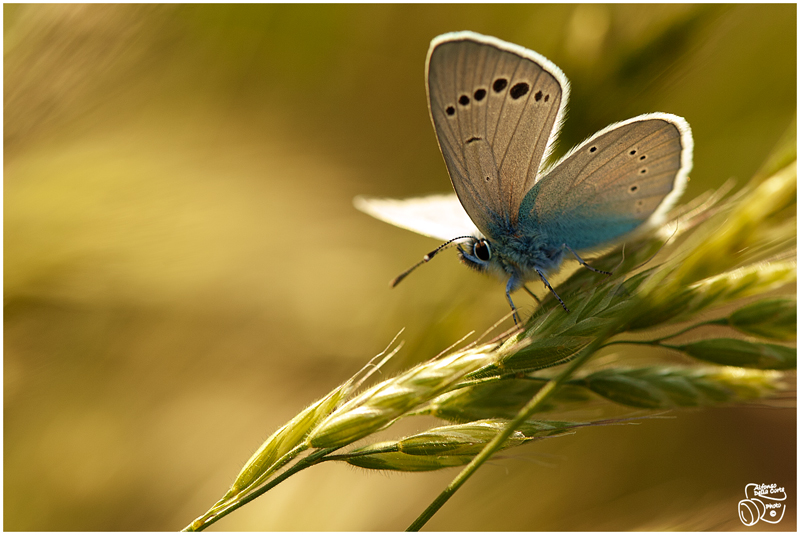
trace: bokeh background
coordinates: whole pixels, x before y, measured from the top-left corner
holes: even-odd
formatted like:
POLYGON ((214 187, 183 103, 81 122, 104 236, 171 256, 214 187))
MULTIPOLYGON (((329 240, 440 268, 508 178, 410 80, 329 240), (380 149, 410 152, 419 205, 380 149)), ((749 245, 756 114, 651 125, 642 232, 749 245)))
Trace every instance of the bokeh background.
MULTIPOLYGON (((395 371, 432 356, 473 330, 481 332, 508 312, 501 286, 460 266, 452 253, 442 256, 390 292, 387 282, 437 243, 369 218, 351 207, 355 194, 401 197, 452 191, 427 113, 423 67, 429 41, 438 34, 467 28, 535 49, 561 67, 572 83, 572 98, 558 153, 612 122, 655 110, 684 116, 694 129, 696 162, 685 200, 733 178, 744 185, 793 123, 796 111, 796 5, 687 5, 377 6, 4 5, 4 528, 8 530, 173 530, 183 527, 219 499, 249 456, 274 429, 356 372, 404 326, 405 348, 387 370, 395 371)), ((796 529, 796 410, 748 407, 685 412, 637 426, 593 428, 520 448, 485 466, 427 526, 436 530, 560 530, 741 529, 736 507, 750 481, 785 485, 791 504, 779 529, 796 529)), ((213 526, 225 530, 403 530, 456 474, 455 470, 411 475, 369 472, 331 463, 302 473, 213 526)), ((533 304, 522 294, 516 300, 525 314, 533 304)))

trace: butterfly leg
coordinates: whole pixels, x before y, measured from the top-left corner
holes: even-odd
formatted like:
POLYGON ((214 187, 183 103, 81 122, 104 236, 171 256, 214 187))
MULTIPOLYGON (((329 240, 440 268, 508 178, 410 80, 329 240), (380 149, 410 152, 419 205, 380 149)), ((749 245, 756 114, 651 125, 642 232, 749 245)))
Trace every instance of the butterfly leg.
POLYGON ((595 272, 607 275, 612 275, 612 273, 594 268, 586 263, 569 245, 565 244, 562 245, 574 255, 581 265, 595 272))
POLYGON ((521 320, 519 317, 517 309, 514 304, 511 298, 510 294, 517 282, 512 276, 507 283, 506 292, 506 296, 512 310, 512 316, 516 325, 520 325, 519 324, 521 320))
POLYGON ((562 299, 558 295, 547 280, 543 272, 537 268, 534 268, 539 275, 545 285, 561 304, 565 311, 569 312, 569 310, 562 299))
POLYGON ((541 304, 541 300, 529 289, 528 290, 527 286, 523 285, 523 289, 532 297, 533 297, 535 301, 539 304, 541 304))

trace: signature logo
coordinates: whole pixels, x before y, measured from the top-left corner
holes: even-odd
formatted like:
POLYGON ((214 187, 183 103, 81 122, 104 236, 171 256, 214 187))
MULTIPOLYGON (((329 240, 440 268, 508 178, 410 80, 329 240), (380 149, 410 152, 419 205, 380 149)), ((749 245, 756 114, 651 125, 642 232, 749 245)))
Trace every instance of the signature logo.
POLYGON ((773 524, 777 524, 782 520, 786 508, 785 504, 786 494, 783 487, 779 487, 775 484, 756 484, 752 483, 745 486, 745 493, 746 499, 740 501, 738 506, 740 519, 745 526, 753 526, 761 520, 773 524))

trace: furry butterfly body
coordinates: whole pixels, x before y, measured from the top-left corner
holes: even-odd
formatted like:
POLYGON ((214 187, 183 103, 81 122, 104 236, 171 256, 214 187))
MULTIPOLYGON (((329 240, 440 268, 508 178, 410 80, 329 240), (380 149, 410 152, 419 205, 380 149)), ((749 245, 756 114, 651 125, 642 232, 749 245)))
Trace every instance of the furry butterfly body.
POLYGON ((693 141, 688 123, 679 116, 662 113, 645 114, 610 126, 578 145, 551 167, 542 167, 553 147, 564 116, 570 85, 561 70, 541 55, 513 44, 467 31, 441 35, 432 41, 425 64, 430 116, 456 195, 403 200, 356 198, 357 208, 384 221, 449 242, 425 256, 424 263, 452 242, 458 241, 459 256, 468 267, 495 274, 506 282, 506 299, 516 313, 510 294, 529 281, 539 279, 556 295, 545 276, 559 268, 567 252, 588 268, 575 251, 601 247, 617 241, 636 230, 659 223, 683 191, 692 162, 693 141))

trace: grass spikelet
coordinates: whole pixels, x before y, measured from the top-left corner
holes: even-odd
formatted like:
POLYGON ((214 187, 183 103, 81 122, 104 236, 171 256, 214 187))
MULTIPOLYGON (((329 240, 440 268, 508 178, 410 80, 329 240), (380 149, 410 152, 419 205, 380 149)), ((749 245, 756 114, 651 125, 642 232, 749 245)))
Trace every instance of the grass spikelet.
POLYGON ((771 292, 789 284, 796 284, 796 263, 792 261, 780 261, 758 263, 722 273, 702 280, 671 294, 661 293, 653 299, 643 302, 636 317, 628 327, 632 330, 651 328, 655 325, 677 321, 683 321, 710 307, 723 304, 738 299, 771 292))
POLYGON ((574 384, 581 384, 593 392, 611 401, 628 406, 647 409, 661 409, 708 406, 748 401, 769 396, 783 387, 779 373, 759 370, 744 370, 737 368, 684 368, 655 366, 636 369, 608 369, 593 373, 580 380, 576 380, 574 384))
MULTIPOLYGON (((547 382, 545 378, 531 377, 520 378, 513 376, 495 377, 487 380, 477 381, 437 397, 417 412, 450 421, 465 422, 495 418, 511 419, 547 382)), ((552 396, 549 401, 541 406, 537 412, 545 412, 561 408, 565 409, 572 405, 580 405, 590 400, 592 396, 579 386, 566 385, 552 396)))
POLYGON ((349 393, 354 381, 350 380, 304 410, 270 436, 245 464, 228 491, 209 511, 192 522, 185 530, 198 532, 217 519, 219 514, 227 511, 252 489, 256 488, 278 470, 308 448, 305 438, 310 431, 340 403, 349 393))
POLYGON ((749 335, 784 341, 796 339, 797 331, 797 300, 783 299, 764 299, 741 308, 719 322, 734 328, 739 331, 749 335))
MULTIPOLYGON (((349 453, 332 457, 336 460, 343 460, 355 466, 366 468, 407 472, 427 471, 467 464, 484 447, 504 429, 509 421, 502 419, 491 419, 464 424, 439 427, 395 441, 389 441, 356 449, 349 453)), ((532 420, 525 422, 504 441, 500 449, 512 448, 537 439, 556 437, 571 432, 578 428, 593 425, 605 425, 619 422, 619 420, 606 420, 588 423, 580 422, 532 420)))
POLYGON ((459 381, 467 374, 477 369, 491 364, 497 357, 491 350, 493 346, 485 346, 481 348, 459 352, 447 357, 427 362, 397 377, 384 381, 346 403, 319 425, 309 436, 309 443, 315 447, 328 448, 344 446, 362 438, 388 425, 397 418, 436 396, 459 381))
MULTIPOLYGON (((425 456, 411 455, 397 451, 378 451, 371 453, 360 452, 346 459, 349 464, 366 469, 387 470, 405 472, 424 472, 465 465, 471 461, 472 455, 459 456, 455 455, 425 456)), ((391 443, 395 448, 397 443, 391 443)))
POLYGON ((251 458, 247 462, 235 480, 229 492, 222 500, 249 488, 260 479, 267 477, 279 467, 275 463, 283 456, 299 446, 303 447, 305 436, 313 429, 339 405, 347 396, 352 382, 349 381, 335 390, 300 413, 268 438, 251 458))
POLYGON ((753 342, 735 339, 720 338, 718 339, 708 339, 680 345, 662 345, 682 352, 694 358, 705 361, 727 366, 735 366, 747 368, 782 370, 796 369, 796 348, 789 347, 773 344, 753 342))
POLYGON ((754 260, 751 252, 741 253, 755 247, 756 252, 763 250, 758 246, 765 241, 770 242, 776 238, 770 235, 771 228, 784 222, 789 211, 796 198, 797 173, 796 161, 789 165, 748 192, 737 202, 728 204, 725 209, 703 225, 699 232, 695 232, 689 243, 687 254, 680 258, 678 267, 673 277, 673 287, 689 284, 733 267, 743 260, 754 260))
MULTIPOLYGON (((508 424, 506 419, 489 419, 463 424, 440 427, 402 439, 398 443, 399 451, 412 455, 475 455, 508 424)), ((579 422, 553 421, 526 421, 501 444, 501 449, 517 446, 534 439, 560 435, 587 424, 579 422)))

